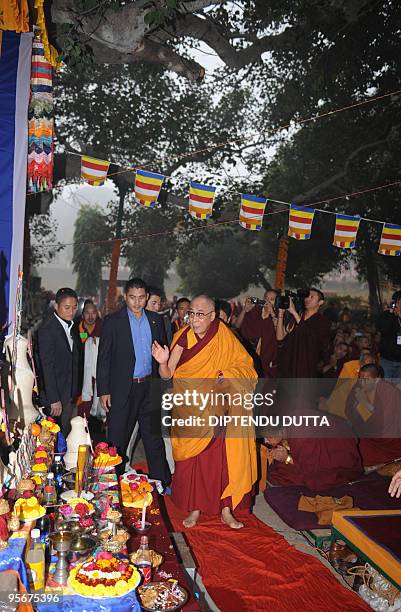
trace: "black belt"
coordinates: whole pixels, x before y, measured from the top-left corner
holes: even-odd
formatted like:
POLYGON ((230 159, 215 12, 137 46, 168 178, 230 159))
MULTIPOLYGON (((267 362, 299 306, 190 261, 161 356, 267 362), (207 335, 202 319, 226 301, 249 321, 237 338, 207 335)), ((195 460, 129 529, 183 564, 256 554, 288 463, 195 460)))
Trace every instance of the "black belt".
POLYGON ((132 379, 134 383, 142 383, 150 379, 151 377, 151 375, 148 375, 144 377, 133 377, 133 379, 132 379))

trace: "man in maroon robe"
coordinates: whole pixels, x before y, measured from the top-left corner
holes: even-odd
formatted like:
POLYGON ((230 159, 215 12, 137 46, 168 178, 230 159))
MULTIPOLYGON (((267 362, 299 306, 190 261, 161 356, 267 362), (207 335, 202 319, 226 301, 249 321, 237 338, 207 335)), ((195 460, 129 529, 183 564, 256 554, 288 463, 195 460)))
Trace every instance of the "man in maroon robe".
POLYGON ((238 318, 236 325, 239 329, 242 337, 250 341, 255 344, 257 353, 260 357, 264 378, 276 378, 277 374, 277 342, 276 335, 277 317, 274 310, 274 304, 277 296, 277 292, 273 290, 267 290, 264 295, 264 299, 265 303, 263 307, 258 306, 251 302, 250 298, 247 299, 243 310, 238 318))
POLYGON ((311 288, 308 295, 305 299, 305 311, 300 315, 295 308, 291 299, 288 311, 292 316, 292 321, 285 325, 284 318, 285 311, 280 309, 278 314, 277 339, 279 344, 278 353, 278 362, 279 376, 283 378, 317 378, 319 362, 324 359, 327 355, 330 338, 330 321, 319 312, 324 303, 324 295, 320 290, 311 288))
POLYGON ((345 413, 347 418, 352 424, 355 433, 359 438, 359 450, 365 467, 386 463, 401 458, 401 392, 397 387, 383 379, 384 374, 382 368, 375 364, 368 364, 360 368, 358 383, 353 388, 348 398, 345 413))
MULTIPOLYGON (((321 491, 356 479, 364 473, 357 445, 357 441, 348 425, 343 419, 330 415, 329 419, 330 425, 330 436, 325 438, 309 437, 311 433, 311 427, 290 427, 286 429, 284 440, 279 437, 265 439, 270 448, 268 458, 274 461, 268 466, 267 476, 268 482, 273 485, 286 486, 305 486, 314 491, 321 491)), ((292 416, 323 416, 319 412, 312 409, 299 409, 288 411, 292 416)))

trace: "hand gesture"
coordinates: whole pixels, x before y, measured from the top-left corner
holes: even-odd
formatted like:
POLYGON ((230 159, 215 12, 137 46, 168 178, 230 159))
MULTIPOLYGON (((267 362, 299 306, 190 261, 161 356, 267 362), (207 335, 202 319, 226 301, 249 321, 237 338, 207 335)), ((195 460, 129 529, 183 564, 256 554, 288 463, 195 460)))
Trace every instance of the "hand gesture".
POLYGON ((102 407, 106 414, 109 412, 111 405, 111 398, 110 394, 105 394, 107 395, 101 395, 99 399, 102 407))
POLYGON ((290 296, 289 301, 289 305, 288 312, 294 316, 295 318, 298 314, 294 305, 292 298, 290 296))
POLYGON ((50 410, 51 416, 57 417, 61 415, 62 413, 62 405, 61 401, 56 401, 58 402, 53 403, 50 405, 51 411, 50 410))
POLYGON ((170 354, 169 349, 165 344, 163 347, 156 341, 154 341, 152 347, 152 355, 153 357, 160 365, 167 364, 170 354))
POLYGON ((395 473, 390 483, 388 491, 391 497, 394 497, 399 498, 401 494, 401 470, 399 470, 399 471, 395 473))
POLYGON ((251 297, 247 297, 245 301, 244 308, 246 313, 250 312, 253 308, 254 308, 255 304, 253 304, 250 298, 251 297))
POLYGON ((274 460, 283 463, 286 461, 289 455, 287 450, 284 447, 280 446, 276 446, 278 447, 272 449, 268 451, 268 456, 272 458, 274 460))

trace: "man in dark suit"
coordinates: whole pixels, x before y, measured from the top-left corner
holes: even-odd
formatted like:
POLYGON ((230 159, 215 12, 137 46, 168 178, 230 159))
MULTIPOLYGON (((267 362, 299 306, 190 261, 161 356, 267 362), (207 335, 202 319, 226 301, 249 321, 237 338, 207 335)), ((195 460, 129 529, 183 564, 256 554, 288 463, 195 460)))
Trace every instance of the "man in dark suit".
POLYGON ((76 414, 76 407, 75 402, 81 392, 82 380, 82 354, 81 343, 73 321, 77 308, 77 294, 71 288, 61 288, 56 295, 54 312, 39 326, 37 334, 37 353, 40 387, 40 398, 46 413, 56 418, 62 429, 63 434, 67 436, 71 429, 70 421, 76 414))
POLYGON ((171 478, 160 430, 161 423, 160 404, 155 393, 151 402, 151 379, 158 377, 158 366, 151 353, 152 345, 155 340, 165 346, 166 340, 162 318, 156 313, 145 310, 148 295, 146 285, 141 279, 133 278, 126 283, 124 294, 125 305, 118 311, 105 318, 99 348, 97 366, 97 389, 103 409, 108 413, 108 438, 110 443, 117 448, 124 461, 117 470, 121 474, 124 470, 126 452, 134 428, 137 421, 145 450, 150 477, 160 480, 166 487, 169 483, 171 478))

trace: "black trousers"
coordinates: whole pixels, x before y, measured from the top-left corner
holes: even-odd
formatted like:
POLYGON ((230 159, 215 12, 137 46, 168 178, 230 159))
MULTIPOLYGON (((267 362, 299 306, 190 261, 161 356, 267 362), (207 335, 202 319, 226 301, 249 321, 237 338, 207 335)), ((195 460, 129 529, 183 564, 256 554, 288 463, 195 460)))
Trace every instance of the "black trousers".
POLYGON ((126 403, 121 408, 111 407, 108 418, 108 440, 111 445, 116 446, 124 461, 116 470, 119 475, 123 473, 126 460, 126 453, 132 433, 137 422, 143 443, 147 460, 150 478, 161 480, 165 486, 171 482, 171 476, 165 453, 165 448, 161 433, 161 410, 160 401, 151 400, 151 379, 140 383, 132 382, 129 396, 126 403))

